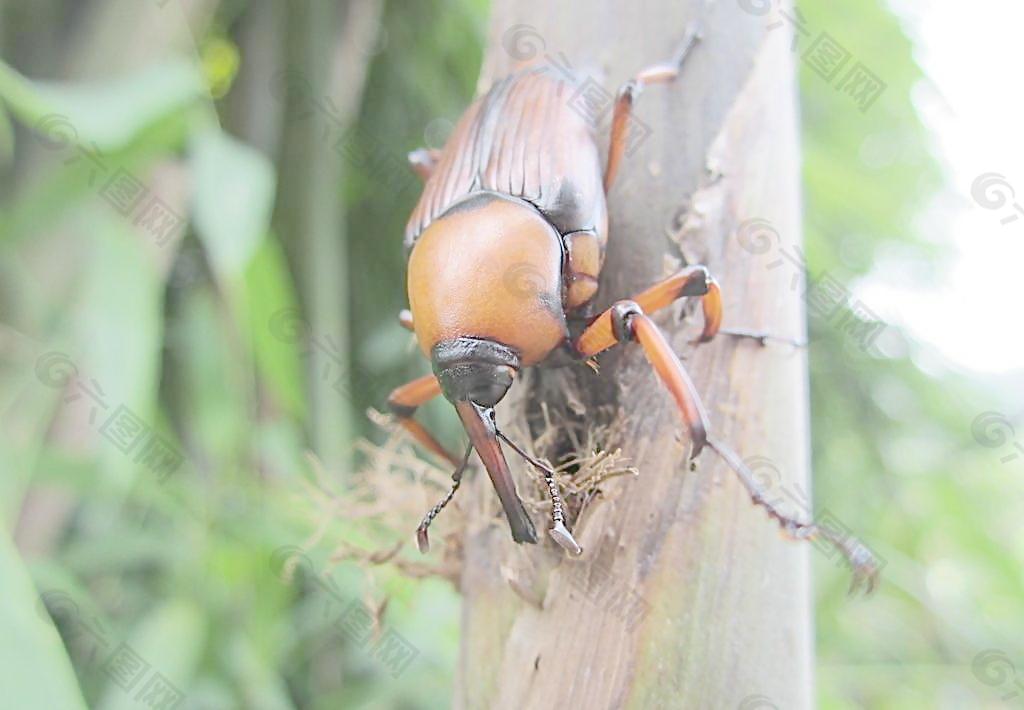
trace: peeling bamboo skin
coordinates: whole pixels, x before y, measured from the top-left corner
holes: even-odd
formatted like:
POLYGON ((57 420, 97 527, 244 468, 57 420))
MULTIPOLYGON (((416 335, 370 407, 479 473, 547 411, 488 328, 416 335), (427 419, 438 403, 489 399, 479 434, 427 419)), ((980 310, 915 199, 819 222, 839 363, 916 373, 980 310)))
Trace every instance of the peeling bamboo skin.
MULTIPOLYGON (((675 407, 635 346, 601 355, 601 373, 534 370, 514 386, 498 410, 499 420, 526 433, 522 418, 528 402, 555 387, 567 386, 590 408, 616 398, 626 431, 620 443, 641 475, 606 483, 606 499, 591 506, 577 523, 576 535, 585 551, 580 559, 563 558, 551 545, 516 547, 493 517, 493 495, 482 475, 467 481, 462 504, 470 513, 461 586, 464 597, 462 647, 454 701, 459 708, 676 708, 735 707, 748 696, 761 695, 780 708, 811 708, 813 695, 808 546, 785 541, 760 509, 753 507, 726 466, 704 453, 692 472, 686 464, 687 440, 675 407)), ((609 240, 596 303, 599 308, 638 292, 667 274, 666 254, 707 264, 725 289, 725 327, 747 327, 793 337, 803 335, 803 309, 786 269, 766 269, 767 259, 743 249, 734 233, 743 220, 765 218, 780 236, 779 250, 799 243, 800 232, 794 70, 789 38, 735 3, 718 3, 703 11, 704 37, 676 84, 646 90, 635 109, 650 135, 625 162, 609 197, 609 240), (684 231, 675 230, 680 208, 686 209, 684 231)), ((693 350, 683 335, 676 308, 655 318, 682 354, 708 410, 713 432, 745 457, 764 456, 774 462, 788 491, 799 485, 808 492, 808 400, 805 354, 721 338, 693 350)), ((534 32, 534 62, 562 51, 576 67, 606 67, 608 76, 593 75, 610 94, 640 68, 668 57, 702 4, 651 0, 629 13, 610 0, 561 2, 495 0, 480 89, 510 71, 528 48, 509 56, 510 29, 527 24, 534 32)), ((597 138, 604 151, 606 131, 597 138)))

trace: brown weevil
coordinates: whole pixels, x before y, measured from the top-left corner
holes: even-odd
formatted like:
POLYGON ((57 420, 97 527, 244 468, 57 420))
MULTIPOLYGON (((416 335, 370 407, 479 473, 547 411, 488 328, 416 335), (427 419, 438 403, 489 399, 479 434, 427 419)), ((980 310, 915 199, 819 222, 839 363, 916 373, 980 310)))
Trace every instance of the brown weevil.
MULTIPOLYGON (((878 565, 860 542, 784 515, 766 498, 742 459, 711 435, 707 414, 691 380, 664 335, 648 315, 683 297, 700 297, 704 322, 699 342, 707 342, 722 330, 722 299, 719 285, 704 266, 689 266, 663 281, 589 319, 587 307, 596 293, 608 236, 607 194, 625 152, 632 105, 646 86, 674 81, 700 35, 692 25, 673 59, 645 69, 623 85, 615 98, 607 163, 602 171, 594 121, 571 107, 572 83, 543 69, 526 68, 498 81, 466 110, 442 151, 419 150, 409 155, 412 166, 426 184, 406 227, 408 310, 401 321, 414 332, 422 352, 431 360, 433 373, 396 388, 387 400, 392 413, 417 441, 456 467, 450 492, 424 517, 416 533, 421 551, 428 549, 428 526, 456 492, 472 450, 476 450, 494 485, 516 543, 537 543, 537 533, 517 491, 500 443, 504 443, 544 473, 552 505, 551 537, 573 555, 582 552, 568 528, 553 471, 507 439, 497 427, 493 408, 505 395, 520 369, 567 355, 584 361, 618 344, 636 341, 678 406, 692 441, 691 461, 706 447, 716 452, 737 475, 753 499, 795 539, 826 539, 844 553, 854 570, 854 586, 864 580, 870 591, 876 582, 878 565), (448 452, 413 416, 416 408, 441 393, 453 404, 470 441, 462 458, 448 452), (515 268, 531 277, 530 288, 512 298, 502 286, 515 268), (582 330, 569 325, 583 319, 582 330)), ((755 334, 733 332, 742 337, 766 338, 755 334)))

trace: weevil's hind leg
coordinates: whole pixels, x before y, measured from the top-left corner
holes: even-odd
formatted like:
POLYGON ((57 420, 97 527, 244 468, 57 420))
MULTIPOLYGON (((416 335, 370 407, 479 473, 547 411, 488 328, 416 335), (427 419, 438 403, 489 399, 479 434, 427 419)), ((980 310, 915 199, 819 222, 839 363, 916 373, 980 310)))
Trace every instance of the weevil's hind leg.
POLYGON ((410 168, 420 177, 423 182, 426 182, 432 174, 441 155, 441 151, 435 149, 421 148, 409 153, 407 157, 410 168))
POLYGON ((708 439, 707 446, 716 452, 729 466, 741 481, 754 503, 766 509, 770 517, 776 520, 788 536, 794 539, 813 541, 819 539, 826 541, 841 552, 853 570, 850 588, 850 593, 856 592, 859 587, 864 586, 867 594, 873 592, 879 580, 879 564, 875 557, 862 542, 852 536, 840 537, 828 528, 821 528, 817 524, 797 521, 780 512, 771 502, 766 499, 753 474, 738 455, 725 444, 714 439, 708 439))
POLYGON ((388 397, 388 408, 396 417, 399 423, 424 447, 454 465, 459 465, 459 459, 445 449, 429 431, 412 417, 418 407, 437 396, 441 393, 441 386, 433 374, 421 377, 394 389, 388 397))
POLYGON ((410 331, 414 331, 414 324, 412 315, 410 310, 404 309, 399 312, 399 322, 402 327, 410 331))
POLYGON ((452 485, 446 496, 433 507, 424 517, 417 529, 417 545, 420 552, 426 554, 429 550, 429 544, 428 529, 430 525, 437 516, 452 499, 459 486, 473 448, 470 443, 461 462, 452 474, 452 485))
POLYGON ((604 180, 604 188, 607 193, 615 178, 628 141, 629 123, 633 104, 647 85, 671 82, 677 77, 686 58, 693 46, 701 37, 701 30, 699 24, 695 22, 689 25, 680 47, 669 61, 647 67, 620 88, 616 98, 613 115, 608 159, 604 180))
POLYGON ((707 415, 690 378, 662 332, 634 301, 620 301, 612 307, 613 328, 623 342, 635 339, 641 346, 645 356, 675 400, 690 433, 692 447, 691 460, 706 446, 714 451, 737 476, 755 504, 765 509, 772 518, 776 520, 787 535, 795 539, 810 540, 822 539, 827 541, 842 553, 853 570, 851 592, 864 583, 869 594, 877 584, 879 568, 878 563, 865 546, 854 538, 841 538, 811 522, 803 522, 787 516, 768 501, 749 470, 737 454, 722 442, 711 436, 707 415))

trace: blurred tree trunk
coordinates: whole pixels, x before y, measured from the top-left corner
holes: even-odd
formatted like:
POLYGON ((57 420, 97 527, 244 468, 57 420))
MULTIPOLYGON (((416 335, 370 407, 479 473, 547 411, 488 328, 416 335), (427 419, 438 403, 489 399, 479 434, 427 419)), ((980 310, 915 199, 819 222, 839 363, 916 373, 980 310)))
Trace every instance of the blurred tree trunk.
MULTIPOLYGON (((616 402, 625 433, 616 441, 640 472, 638 479, 617 478, 602 485, 603 497, 585 509, 575 528, 585 554, 575 561, 556 554, 546 539, 543 549, 513 545, 504 526, 487 525, 487 477, 473 476, 465 505, 471 516, 465 543, 463 641, 455 704, 467 708, 664 708, 733 707, 754 695, 785 709, 812 705, 812 644, 807 547, 783 540, 774 522, 752 504, 731 472, 707 450, 693 472, 686 464, 685 434, 673 405, 635 346, 602 356, 600 378, 586 369, 534 371, 520 382, 518 397, 499 409, 499 421, 523 431, 526 405, 562 388, 583 404, 596 424, 598 402, 616 402)), ((563 53, 575 67, 586 70, 610 93, 645 65, 670 58, 691 20, 701 19, 705 35, 675 85, 649 88, 637 103, 637 116, 652 132, 625 162, 610 196, 610 246, 598 302, 602 307, 639 291, 682 263, 706 263, 724 286, 727 327, 760 329, 792 337, 804 333, 802 305, 791 285, 792 269, 770 269, 735 239, 740 224, 754 218, 768 219, 786 249, 799 242, 798 144, 793 56, 787 31, 767 33, 769 17, 744 11, 741 4, 651 0, 629 8, 610 0, 559 2, 495 0, 481 90, 528 54, 543 64, 563 53)), ((677 308, 656 318, 669 332, 708 407, 713 431, 744 456, 767 456, 790 486, 807 484, 808 442, 806 363, 804 353, 722 337, 694 350, 682 335, 677 308)))
MULTIPOLYGON (((381 0, 352 0, 342 3, 317 2, 301 3, 285 12, 288 27, 285 77, 288 93, 300 110, 285 116, 281 171, 279 225, 293 268, 311 333, 322 343, 328 343, 344 359, 349 351, 345 216, 341 190, 345 166, 335 143, 355 119, 372 53, 366 49, 374 43, 380 27, 381 0)), ((322 348, 311 348, 309 379, 311 437, 314 451, 334 470, 345 470, 352 430, 350 403, 345 399, 349 370, 338 371, 337 362, 322 348)))

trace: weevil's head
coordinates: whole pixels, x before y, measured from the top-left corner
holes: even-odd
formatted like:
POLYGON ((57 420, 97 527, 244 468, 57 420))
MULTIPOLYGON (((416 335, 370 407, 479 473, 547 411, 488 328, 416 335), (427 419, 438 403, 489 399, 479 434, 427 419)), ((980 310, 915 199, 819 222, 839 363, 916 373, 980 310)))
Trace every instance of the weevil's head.
POLYGON ((457 204, 432 223, 415 242, 409 258, 407 286, 415 333, 422 352, 429 357, 450 401, 469 400, 488 407, 502 398, 518 368, 539 363, 568 336, 563 304, 563 252, 561 236, 530 204, 486 192, 457 204))
POLYGON ((493 408, 506 394, 520 368, 541 362, 569 336, 563 306, 563 251, 561 235, 529 203, 485 192, 462 201, 433 221, 415 242, 409 258, 408 292, 414 330, 422 351, 428 356, 445 397, 451 401, 500 498, 516 542, 537 542, 535 529, 516 491, 514 481, 502 451, 493 408))
POLYGON ((437 343, 432 350, 431 363, 446 398, 453 403, 464 401, 472 402, 485 408, 492 408, 504 397, 511 385, 520 365, 519 357, 515 351, 494 341, 467 337, 459 337, 437 343))

